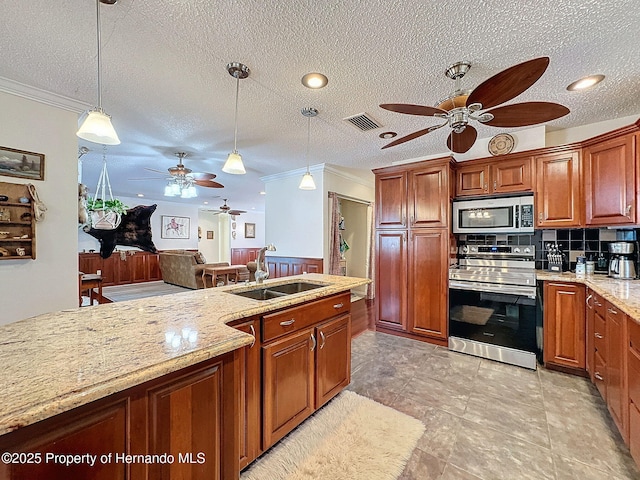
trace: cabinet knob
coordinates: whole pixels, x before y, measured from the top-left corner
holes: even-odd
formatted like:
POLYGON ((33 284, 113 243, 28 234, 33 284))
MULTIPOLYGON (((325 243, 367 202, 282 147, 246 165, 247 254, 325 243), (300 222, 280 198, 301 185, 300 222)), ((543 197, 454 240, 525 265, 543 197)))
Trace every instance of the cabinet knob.
POLYGON ((280 322, 280 325, 283 326, 289 326, 295 323, 295 318, 293 318, 287 321, 280 322))

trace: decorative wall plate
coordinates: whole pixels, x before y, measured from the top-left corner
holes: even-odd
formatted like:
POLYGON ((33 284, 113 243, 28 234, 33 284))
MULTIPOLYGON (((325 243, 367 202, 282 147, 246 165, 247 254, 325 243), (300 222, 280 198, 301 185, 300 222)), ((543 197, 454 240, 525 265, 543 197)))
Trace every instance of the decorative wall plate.
POLYGON ((510 153, 513 149, 515 145, 515 140, 513 136, 509 134, 504 133, 493 136, 489 142, 488 147, 488 151, 493 155, 501 155, 510 153))

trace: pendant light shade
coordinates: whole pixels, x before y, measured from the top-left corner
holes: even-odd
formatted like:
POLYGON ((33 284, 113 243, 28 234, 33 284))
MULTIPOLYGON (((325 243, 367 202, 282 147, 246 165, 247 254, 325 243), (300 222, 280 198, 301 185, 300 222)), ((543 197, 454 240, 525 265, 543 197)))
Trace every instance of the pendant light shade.
POLYGON ((307 118, 307 144, 306 151, 307 169, 299 185, 299 189, 304 190, 315 190, 316 186, 313 177, 310 172, 309 167, 309 156, 310 134, 310 121, 311 117, 317 116, 318 112, 315 108, 308 107, 302 109, 301 113, 307 118))
POLYGON ((249 77, 250 72, 249 68, 245 65, 237 62, 233 62, 226 65, 228 73, 236 79, 235 121, 234 142, 234 150, 229 155, 222 169, 223 172, 231 174, 246 174, 241 155, 237 151, 237 137, 238 115, 238 106, 239 80, 249 77))
MULTIPOLYGON (((94 109, 90 110, 76 134, 80 138, 92 142, 107 145, 117 145, 121 143, 115 130, 111 122, 111 117, 104 112, 102 108, 101 87, 101 35, 100 6, 101 0, 96 0, 97 40, 97 88, 98 92, 97 105, 94 109)), ((104 0, 104 3, 111 4, 116 2, 104 0)))

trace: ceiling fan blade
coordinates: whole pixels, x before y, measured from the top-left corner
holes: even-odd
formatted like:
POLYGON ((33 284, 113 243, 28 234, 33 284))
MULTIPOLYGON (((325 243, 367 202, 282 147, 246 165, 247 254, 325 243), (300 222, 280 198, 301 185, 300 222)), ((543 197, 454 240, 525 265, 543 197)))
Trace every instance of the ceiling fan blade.
POLYGON ((433 116, 437 114, 442 114, 446 115, 448 113, 446 111, 435 107, 419 105, 409 104, 380 104, 379 106, 384 109, 395 112, 400 113, 413 115, 428 116, 433 116))
POLYGON ((210 180, 194 180, 194 182, 193 183, 199 186, 211 188, 224 188, 224 185, 221 184, 217 182, 210 180))
POLYGON ((522 93, 533 85, 544 73, 549 63, 549 57, 540 57, 513 66, 489 78, 475 88, 469 96, 466 102, 467 106, 477 103, 482 104, 482 109, 486 109, 494 107, 510 100, 522 93))
POLYGON ((239 215, 243 213, 246 213, 246 211, 236 210, 229 210, 227 213, 230 215, 239 215))
POLYGON ((467 125, 464 130, 460 133, 451 132, 447 140, 447 147, 452 151, 456 153, 466 153, 473 145, 477 138, 477 131, 474 127, 467 125))
POLYGON ((195 179, 193 180, 212 180, 217 177, 216 176, 215 174, 203 172, 193 172, 189 174, 189 175, 195 179))
POLYGON ((167 171, 162 171, 150 168, 144 167, 145 170, 157 173, 164 174, 162 175, 167 175, 167 171))
POLYGON ((557 119, 571 112, 568 108, 560 104, 548 102, 524 102, 516 104, 499 107, 485 113, 491 113, 494 117, 493 119, 483 123, 496 127, 518 127, 538 124, 557 119))
POLYGON ((428 127, 428 128, 414 132, 413 133, 395 140, 386 145, 381 148, 384 149, 395 146, 420 137, 429 133, 435 129, 432 127, 428 127))
POLYGON ((139 181, 158 180, 166 180, 166 178, 160 177, 145 177, 143 178, 130 178, 126 180, 131 181, 139 181))

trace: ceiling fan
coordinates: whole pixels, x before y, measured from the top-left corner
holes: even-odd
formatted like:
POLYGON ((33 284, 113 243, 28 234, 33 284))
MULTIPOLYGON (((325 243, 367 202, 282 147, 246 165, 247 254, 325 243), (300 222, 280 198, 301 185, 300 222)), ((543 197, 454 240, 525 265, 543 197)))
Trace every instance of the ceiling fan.
POLYGON ((235 215, 239 215, 243 213, 246 213, 246 211, 231 209, 227 204, 228 199, 223 199, 224 203, 220 208, 218 212, 214 212, 214 214, 216 214, 225 213, 233 216, 235 215))
POLYGON ((489 78, 472 90, 464 90, 460 88, 460 80, 471 68, 470 62, 458 62, 452 65, 445 71, 445 75, 456 82, 456 89, 452 94, 440 101, 436 107, 410 104, 381 104, 380 108, 399 113, 423 116, 430 116, 446 120, 441 124, 428 127, 400 138, 382 147, 383 149, 395 146, 420 137, 447 125, 452 129, 447 140, 447 146, 452 152, 465 153, 472 147, 477 138, 477 130, 469 122, 474 121, 496 127, 519 127, 533 125, 553 120, 566 115, 570 112, 564 105, 548 102, 525 102, 502 106, 498 106, 521 94, 533 85, 544 73, 549 63, 549 57, 540 57, 513 66, 489 78))
MULTIPOLYGON (((167 168, 167 170, 172 177, 183 178, 188 181, 191 181, 193 184, 205 187, 214 188, 224 188, 224 186, 212 180, 217 177, 214 173, 195 172, 183 165, 183 159, 188 155, 184 152, 174 153, 179 158, 179 162, 176 166, 167 168)), ((165 172, 145 167, 145 170, 151 171, 157 173, 165 174, 165 172)))

